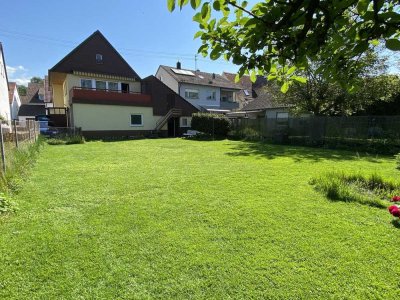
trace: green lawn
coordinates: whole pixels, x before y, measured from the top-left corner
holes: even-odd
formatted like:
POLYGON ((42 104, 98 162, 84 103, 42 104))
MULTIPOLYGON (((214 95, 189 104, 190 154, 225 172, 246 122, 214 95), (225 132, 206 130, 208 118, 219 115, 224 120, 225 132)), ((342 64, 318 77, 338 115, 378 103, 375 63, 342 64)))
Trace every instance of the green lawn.
POLYGON ((327 170, 354 170, 368 174, 377 171, 388 177, 399 177, 393 158, 357 157, 351 153, 296 147, 271 146, 235 141, 200 142, 177 139, 161 139, 118 142, 90 142, 82 145, 46 146, 41 154, 29 180, 14 200, 19 204, 19 213, 0 218, 0 299, 225 299, 312 299, 317 298, 398 299, 400 289, 399 230, 390 223, 391 217, 387 211, 354 203, 330 202, 308 184, 311 177, 327 170))

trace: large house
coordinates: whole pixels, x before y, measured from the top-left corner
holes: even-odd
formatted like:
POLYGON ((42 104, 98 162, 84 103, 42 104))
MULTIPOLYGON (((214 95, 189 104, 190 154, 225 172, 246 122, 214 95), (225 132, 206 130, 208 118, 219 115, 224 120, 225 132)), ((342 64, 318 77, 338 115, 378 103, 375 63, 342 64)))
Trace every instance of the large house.
POLYGON ((9 101, 9 94, 8 79, 7 75, 6 66, 2 44, 0 42, 0 118, 1 118, 5 120, 9 120, 11 119, 11 115, 9 101))
POLYGON ((47 105, 47 113, 54 125, 80 127, 84 135, 94 137, 106 137, 148 135, 153 134, 175 136, 180 134, 190 126, 191 116, 197 109, 152 75, 142 80, 139 76, 100 32, 96 31, 49 70, 49 82, 53 92, 52 105, 47 105))
POLYGON ((236 96, 236 92, 242 89, 234 83, 228 80, 222 75, 185 69, 180 68, 182 63, 178 62, 176 67, 160 65, 156 73, 156 77, 168 86, 175 92, 202 111, 217 112, 225 113, 239 108, 239 102, 236 96))

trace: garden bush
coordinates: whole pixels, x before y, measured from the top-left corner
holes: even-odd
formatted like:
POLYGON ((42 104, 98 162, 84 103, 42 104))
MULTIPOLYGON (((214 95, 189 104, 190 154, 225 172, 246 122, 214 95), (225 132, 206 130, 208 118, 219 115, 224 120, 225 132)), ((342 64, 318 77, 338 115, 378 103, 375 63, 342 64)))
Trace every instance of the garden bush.
POLYGON ((395 195, 400 193, 400 183, 386 179, 376 173, 368 176, 360 174, 350 174, 334 172, 329 172, 319 177, 312 179, 310 183, 314 185, 315 189, 323 193, 331 200, 349 202, 357 202, 366 205, 383 208, 388 206, 388 199, 391 199, 395 195))
POLYGON ((53 138, 49 138, 46 142, 50 145, 64 145, 77 144, 81 144, 85 143, 85 140, 83 136, 79 135, 70 135, 66 136, 57 136, 53 138))
POLYGON ((0 215, 2 214, 14 212, 17 210, 16 204, 8 199, 5 195, 4 193, 0 193, 0 215))
POLYGON ((193 130, 196 130, 209 135, 219 136, 226 137, 231 128, 231 124, 228 118, 224 115, 219 114, 203 113, 195 113, 192 117, 191 126, 193 130))
POLYGON ((395 154, 396 164, 396 168, 400 170, 400 154, 399 152, 396 156, 395 154))

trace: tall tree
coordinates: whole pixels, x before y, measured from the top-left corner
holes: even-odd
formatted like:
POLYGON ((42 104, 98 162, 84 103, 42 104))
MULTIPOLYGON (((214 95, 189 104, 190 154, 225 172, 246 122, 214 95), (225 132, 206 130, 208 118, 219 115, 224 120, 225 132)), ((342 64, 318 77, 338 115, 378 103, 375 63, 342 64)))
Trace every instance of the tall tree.
POLYGON ((282 91, 286 93, 292 80, 304 82, 304 79, 298 76, 297 71, 306 68, 310 61, 324 60, 325 64, 320 66, 318 71, 322 76, 339 81, 343 84, 352 83, 352 76, 347 76, 349 80, 343 81, 341 76, 344 72, 351 75, 359 62, 359 57, 370 48, 383 43, 386 48, 392 50, 400 50, 400 4, 398 0, 270 0, 260 1, 250 8, 247 1, 231 0, 167 0, 168 10, 173 11, 177 5, 181 8, 190 3, 193 9, 199 9, 192 19, 199 23, 200 30, 194 36, 203 40, 199 52, 205 56, 209 55, 211 59, 217 59, 222 56, 240 66, 239 76, 249 72, 254 82, 257 74, 268 74, 282 82, 282 91))
POLYGON ((30 81, 32 83, 43 83, 44 80, 42 78, 38 77, 34 76, 36 77, 32 77, 30 81))
MULTIPOLYGON (((358 68, 354 70, 353 79, 356 85, 355 89, 351 91, 345 89, 339 84, 331 80, 327 79, 319 73, 319 67, 325 63, 324 61, 313 62, 301 73, 307 80, 305 84, 298 83, 294 83, 286 94, 279 93, 279 89, 275 82, 269 82, 266 88, 269 92, 270 96, 275 102, 287 104, 293 107, 293 110, 299 113, 307 112, 316 115, 349 115, 365 111, 367 107, 378 101, 387 102, 392 100, 400 91, 400 78, 395 75, 388 75, 385 73, 386 67, 385 60, 380 58, 374 53, 368 53, 358 62, 358 68)), ((346 80, 348 74, 341 74, 341 80, 346 80)))
POLYGON ((26 86, 22 85, 18 85, 17 87, 18 93, 20 96, 26 96, 27 92, 27 90, 26 86))

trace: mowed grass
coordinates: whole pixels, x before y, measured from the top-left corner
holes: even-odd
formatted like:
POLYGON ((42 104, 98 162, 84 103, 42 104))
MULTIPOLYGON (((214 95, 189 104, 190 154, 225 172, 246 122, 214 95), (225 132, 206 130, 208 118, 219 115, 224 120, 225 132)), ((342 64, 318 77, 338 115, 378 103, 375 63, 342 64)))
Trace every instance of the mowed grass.
POLYGON ((200 142, 177 139, 162 139, 119 142, 90 142, 82 145, 46 146, 29 180, 15 199, 20 209, 17 214, 0 218, 0 299, 289 299, 398 299, 400 287, 399 239, 400 230, 392 225, 389 213, 385 210, 353 203, 331 202, 308 185, 310 178, 327 171, 353 170, 367 174, 377 172, 393 179, 400 176, 392 158, 360 157, 352 153, 296 147, 285 147, 235 141, 200 142))

